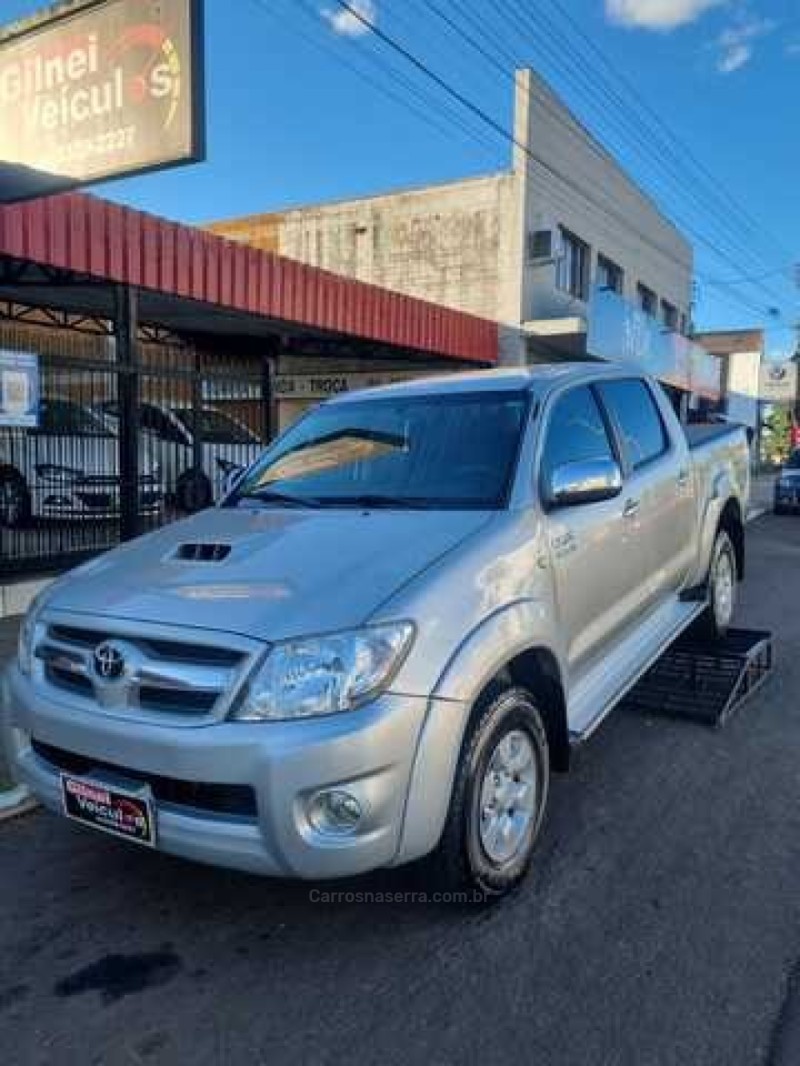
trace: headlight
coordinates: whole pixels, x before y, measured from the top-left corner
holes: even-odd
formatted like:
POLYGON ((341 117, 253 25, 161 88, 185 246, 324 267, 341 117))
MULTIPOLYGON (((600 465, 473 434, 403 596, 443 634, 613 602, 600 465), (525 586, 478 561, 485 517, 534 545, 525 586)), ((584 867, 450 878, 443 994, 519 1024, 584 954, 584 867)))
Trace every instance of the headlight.
POLYGON ((409 622, 399 622, 326 636, 294 640, 273 645, 249 682, 239 705, 232 716, 240 721, 268 721, 322 716, 353 709, 377 695, 394 677, 410 647, 415 627, 409 622))
POLYGON ((84 478, 84 472, 74 468, 52 464, 38 464, 35 468, 37 474, 42 480, 61 483, 73 483, 84 478))
POLYGON ((21 673, 26 676, 30 676, 33 668, 34 646, 38 619, 49 589, 41 592, 34 598, 23 620, 18 633, 18 664, 21 673))

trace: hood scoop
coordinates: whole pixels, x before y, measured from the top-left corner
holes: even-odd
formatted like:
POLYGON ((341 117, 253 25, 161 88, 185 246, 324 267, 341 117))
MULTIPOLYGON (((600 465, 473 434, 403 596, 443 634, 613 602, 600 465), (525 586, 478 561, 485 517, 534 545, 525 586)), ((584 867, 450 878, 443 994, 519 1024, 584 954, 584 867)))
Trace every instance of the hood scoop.
POLYGON ((230 544, 209 542, 189 542, 178 546, 172 557, 178 561, 213 563, 219 563, 228 557, 232 549, 230 544))

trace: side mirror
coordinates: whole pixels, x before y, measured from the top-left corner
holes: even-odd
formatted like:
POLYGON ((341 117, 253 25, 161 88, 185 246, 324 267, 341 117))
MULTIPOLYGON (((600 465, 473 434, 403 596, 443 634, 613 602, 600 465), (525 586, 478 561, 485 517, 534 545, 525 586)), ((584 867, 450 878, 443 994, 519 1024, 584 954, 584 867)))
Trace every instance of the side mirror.
POLYGON ((550 476, 546 492, 547 502, 551 507, 568 507, 611 499, 619 495, 622 491, 623 481, 621 469, 615 459, 599 458, 565 464, 555 469, 550 476))

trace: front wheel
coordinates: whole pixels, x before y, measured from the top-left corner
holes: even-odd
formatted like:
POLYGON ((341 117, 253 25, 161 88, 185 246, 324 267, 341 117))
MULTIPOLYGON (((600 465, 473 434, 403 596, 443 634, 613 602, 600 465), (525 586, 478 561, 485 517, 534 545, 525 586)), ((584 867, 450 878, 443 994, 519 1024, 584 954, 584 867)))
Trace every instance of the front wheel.
POLYGON ((522 688, 511 687, 493 694, 482 703, 465 737, 444 832, 431 861, 438 882, 449 891, 471 891, 486 901, 506 895, 522 881, 529 868, 547 803, 550 770, 548 744, 542 720, 530 694, 522 688))
POLYGON ((720 640, 724 638, 731 624, 735 607, 737 583, 737 568, 734 548, 730 537, 726 531, 720 530, 717 534, 713 549, 708 581, 708 607, 698 623, 698 634, 710 640, 720 640))

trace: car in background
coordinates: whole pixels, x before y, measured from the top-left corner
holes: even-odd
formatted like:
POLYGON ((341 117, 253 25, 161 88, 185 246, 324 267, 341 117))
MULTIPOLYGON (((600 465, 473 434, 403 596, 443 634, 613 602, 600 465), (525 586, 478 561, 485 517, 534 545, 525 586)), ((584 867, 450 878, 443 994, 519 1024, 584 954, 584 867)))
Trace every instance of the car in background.
MULTIPOLYGON (((218 408, 208 405, 195 409, 187 405, 167 405, 143 401, 139 406, 139 425, 148 447, 157 460, 168 496, 180 510, 190 513, 207 507, 222 496, 227 480, 231 475, 248 467, 263 451, 264 445, 245 424, 218 408)), ((106 423, 116 428, 120 416, 117 402, 107 402, 98 406, 97 411, 106 423)))
POLYGON ((774 513, 781 514, 800 510, 800 448, 791 454, 782 467, 775 482, 774 493, 774 513))
MULTIPOLYGON (((33 519, 107 519, 117 517, 120 507, 120 479, 119 444, 115 431, 86 406, 67 398, 45 397, 41 403, 38 427, 30 429, 7 427, 0 429, 0 527, 15 528, 25 527, 33 519)), ((146 448, 141 448, 139 464, 139 508, 142 515, 157 515, 162 508, 164 495, 155 460, 146 448)))

